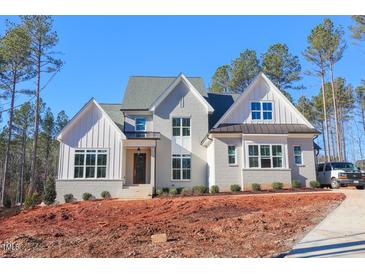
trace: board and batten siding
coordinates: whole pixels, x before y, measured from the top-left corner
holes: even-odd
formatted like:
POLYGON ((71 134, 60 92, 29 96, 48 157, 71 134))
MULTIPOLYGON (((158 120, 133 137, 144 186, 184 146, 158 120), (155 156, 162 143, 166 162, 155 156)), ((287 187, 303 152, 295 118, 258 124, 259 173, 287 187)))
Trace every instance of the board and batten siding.
MULTIPOLYGON (((58 180, 74 180, 74 155, 76 149, 106 149, 108 152, 106 179, 113 180, 122 180, 122 141, 120 135, 116 128, 112 125, 110 120, 105 117, 99 108, 92 104, 90 104, 78 118, 77 123, 65 133, 60 143, 59 169, 58 174, 58 180)), ((83 179, 75 179, 79 181, 83 179)))
POLYGON ((255 84, 249 92, 245 98, 243 98, 227 116, 222 123, 265 123, 288 124, 306 124, 303 120, 296 112, 293 108, 289 107, 287 102, 286 102, 273 91, 273 87, 270 86, 267 82, 262 79, 255 84), (269 120, 259 121, 251 119, 251 101, 269 101, 273 103, 273 119, 269 120))

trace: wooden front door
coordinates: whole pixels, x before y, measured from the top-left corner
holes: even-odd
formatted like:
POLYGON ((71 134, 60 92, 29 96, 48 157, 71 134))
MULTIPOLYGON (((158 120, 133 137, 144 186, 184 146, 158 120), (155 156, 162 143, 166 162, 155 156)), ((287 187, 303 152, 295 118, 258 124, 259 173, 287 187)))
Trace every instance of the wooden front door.
POLYGON ((134 153, 134 159, 133 182, 135 184, 146 184, 146 153, 142 153, 138 154, 139 153, 134 153))

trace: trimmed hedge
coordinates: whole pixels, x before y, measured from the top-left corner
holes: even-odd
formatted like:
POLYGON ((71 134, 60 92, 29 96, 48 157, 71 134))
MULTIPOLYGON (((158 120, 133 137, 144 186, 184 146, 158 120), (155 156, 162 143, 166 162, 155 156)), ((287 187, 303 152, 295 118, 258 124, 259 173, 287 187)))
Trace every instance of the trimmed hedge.
POLYGON ((66 194, 64 195, 64 199, 65 203, 70 203, 74 201, 75 201, 75 199, 73 195, 74 194, 69 193, 71 194, 66 194))
POLYGON ((200 194, 207 193, 209 189, 207 189, 209 188, 203 185, 196 185, 198 186, 194 186, 192 189, 193 193, 196 194, 200 194))
POLYGON ((237 192, 241 191, 241 186, 240 186, 237 184, 233 184, 230 186, 230 190, 233 192, 237 192))
POLYGON ((296 180, 293 180, 291 184, 292 184, 292 188, 301 188, 301 184, 300 181, 296 180))
POLYGON ((210 192, 211 193, 219 193, 219 186, 215 185, 213 185, 212 187, 211 185, 210 192))
POLYGON ((280 190, 283 189, 283 183, 279 182, 273 182, 272 185, 272 189, 276 190, 280 190))
POLYGON ((252 183, 254 184, 251 184, 252 191, 261 191, 261 185, 257 183, 252 183))
POLYGON ((310 184, 311 188, 320 188, 320 183, 317 181, 313 181, 315 180, 311 181, 310 180, 310 184))
POLYGON ((102 191, 101 193, 101 197, 104 199, 111 199, 111 195, 109 191, 102 191))
POLYGON ((91 200, 93 197, 94 196, 90 193, 85 192, 87 193, 83 193, 82 198, 84 201, 91 200))

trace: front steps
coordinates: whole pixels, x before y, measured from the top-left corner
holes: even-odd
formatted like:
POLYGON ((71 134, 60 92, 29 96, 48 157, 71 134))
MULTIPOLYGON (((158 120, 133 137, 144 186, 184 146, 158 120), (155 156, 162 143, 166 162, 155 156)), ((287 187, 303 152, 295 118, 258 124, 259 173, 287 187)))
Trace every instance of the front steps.
POLYGON ((131 200, 136 199, 148 199, 152 198, 152 185, 150 184, 141 184, 137 185, 123 185, 123 187, 118 198, 131 200))

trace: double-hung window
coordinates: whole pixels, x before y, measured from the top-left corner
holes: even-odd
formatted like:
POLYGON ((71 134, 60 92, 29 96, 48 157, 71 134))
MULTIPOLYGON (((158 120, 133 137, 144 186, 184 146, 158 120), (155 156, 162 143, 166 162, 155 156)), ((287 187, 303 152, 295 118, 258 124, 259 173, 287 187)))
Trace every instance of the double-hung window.
POLYGON ((145 131, 146 119, 143 117, 139 117, 135 119, 135 127, 136 131, 145 131))
POLYGON ((173 136, 190 136, 191 129, 190 128, 190 118, 172 118, 172 132, 173 136))
POLYGON ((237 157, 236 146, 228 146, 228 161, 229 165, 236 165, 237 163, 237 157))
POLYGON ((252 120, 272 120, 272 115, 273 109, 272 102, 251 102, 251 116, 252 120))
POLYGON ((183 154, 181 155, 177 154, 173 154, 172 157, 172 179, 175 180, 190 180, 191 178, 191 155, 187 154, 183 154))
POLYGON ((302 151, 301 146, 294 146, 294 160, 295 164, 300 165, 304 164, 303 163, 302 155, 302 151))
POLYGON ((75 150, 74 165, 74 178, 106 178, 107 156, 107 150, 99 149, 100 150, 92 149, 86 150, 75 150))
POLYGON ((248 145, 248 163, 250 168, 283 168, 283 152, 282 145, 248 145))

